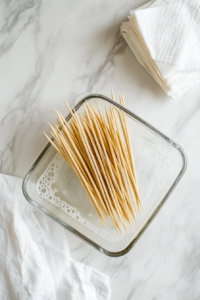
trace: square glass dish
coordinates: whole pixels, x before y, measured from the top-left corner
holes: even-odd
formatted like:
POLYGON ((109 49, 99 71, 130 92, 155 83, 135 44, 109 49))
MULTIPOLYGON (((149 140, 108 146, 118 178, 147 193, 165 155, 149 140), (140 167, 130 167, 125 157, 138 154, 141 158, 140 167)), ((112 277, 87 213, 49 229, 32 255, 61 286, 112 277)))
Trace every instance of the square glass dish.
MULTIPOLYGON (((49 142, 26 175, 23 181, 23 192, 26 199, 34 206, 51 217, 72 232, 93 246, 100 251, 110 256, 120 256, 125 254, 130 250, 162 206, 172 191, 176 186, 186 168, 186 157, 181 147, 137 116, 122 106, 106 97, 101 95, 91 95, 86 97, 76 105, 75 110, 83 114, 83 103, 86 101, 95 105, 98 102, 102 111, 105 111, 105 107, 113 105, 127 114, 133 154, 134 158, 140 196, 143 207, 142 213, 127 231, 124 230, 124 236, 118 235, 110 219, 106 219, 108 226, 104 227, 97 213, 76 174, 63 158, 59 155, 49 142)), ((71 114, 65 119, 70 123, 71 114)))

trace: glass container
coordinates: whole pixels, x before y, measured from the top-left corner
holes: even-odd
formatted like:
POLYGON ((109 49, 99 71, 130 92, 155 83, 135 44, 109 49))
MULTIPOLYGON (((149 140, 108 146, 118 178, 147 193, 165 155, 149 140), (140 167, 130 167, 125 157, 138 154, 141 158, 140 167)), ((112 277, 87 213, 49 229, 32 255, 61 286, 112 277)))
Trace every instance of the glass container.
MULTIPOLYGON (((67 229, 103 253, 116 257, 126 254, 131 249, 158 212, 178 183, 186 168, 186 157, 182 148, 155 128, 124 107, 104 96, 95 94, 86 97, 78 103, 74 109, 83 114, 83 105, 85 101, 95 104, 98 102, 102 112, 111 105, 115 106, 120 110, 125 112, 127 116, 136 171, 139 191, 143 209, 141 214, 127 231, 123 230, 123 235, 118 235, 111 221, 106 219, 108 226, 104 227, 96 211, 86 193, 76 174, 63 158, 59 155, 50 143, 48 143, 26 175, 23 181, 23 192, 26 199, 34 206, 49 216, 62 225, 67 229)), ((71 115, 69 114, 65 120, 70 123, 71 115)))

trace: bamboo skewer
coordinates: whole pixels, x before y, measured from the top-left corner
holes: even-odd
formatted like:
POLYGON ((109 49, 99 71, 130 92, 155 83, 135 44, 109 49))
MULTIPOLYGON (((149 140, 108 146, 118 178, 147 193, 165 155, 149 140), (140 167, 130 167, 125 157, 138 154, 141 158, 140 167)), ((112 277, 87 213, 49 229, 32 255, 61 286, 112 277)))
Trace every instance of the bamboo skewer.
MULTIPOLYGON (((65 99, 63 99, 71 115, 70 123, 66 121, 60 112, 55 109, 57 117, 57 122, 60 127, 60 130, 55 123, 53 127, 50 123, 51 133, 54 140, 50 139, 44 132, 44 134, 48 140, 56 150, 69 164, 73 168, 86 191, 104 225, 107 226, 105 216, 111 219, 118 234, 123 232, 120 224, 127 230, 127 224, 131 224, 142 207, 139 195, 132 152, 131 143, 126 114, 112 105, 109 110, 105 108, 105 117, 100 108, 99 103, 97 103, 97 107, 86 102, 84 106, 84 114, 82 115, 70 108, 65 99)), ((124 98, 122 92, 120 95, 120 102, 124 107, 124 98)), ((114 99, 114 94, 111 90, 113 101, 114 99)))
MULTIPOLYGON (((140 199, 137 185, 137 181, 135 169, 134 164, 132 151, 130 139, 130 135, 128 127, 128 123, 126 114, 123 111, 123 115, 126 131, 126 135, 127 145, 129 156, 130 161, 132 169, 133 174, 135 179, 136 187, 135 186, 138 197, 138 200, 140 204, 141 208, 142 208, 141 200, 140 199)), ((123 94, 121 91, 120 100, 121 105, 125 106, 125 102, 124 99, 123 94)))
MULTIPOLYGON (((133 184, 135 192, 137 195, 137 199, 136 199, 139 204, 138 210, 139 209, 140 211, 140 207, 142 208, 141 200, 140 199, 138 190, 137 181, 134 164, 132 150, 131 146, 130 135, 129 131, 127 118, 126 113, 122 112, 123 117, 125 126, 125 128, 124 128, 120 113, 119 112, 117 109, 116 110, 118 114, 123 132, 126 143, 127 148, 128 152, 129 159, 131 166, 131 172, 130 170, 130 166, 128 163, 129 171, 133 174, 134 180, 131 175, 131 179, 133 182, 133 184)), ((121 91, 120 98, 120 104, 125 107, 125 103, 123 94, 121 91)), ((112 98, 114 101, 114 97, 113 90, 111 92, 112 98)))
MULTIPOLYGON (((94 133, 94 130, 93 132, 90 126, 90 130, 89 132, 89 127, 88 129, 84 123, 84 126, 92 143, 94 146, 95 142, 96 142, 97 149, 94 150, 98 152, 97 156, 100 163, 101 170, 105 180, 106 180, 110 196, 113 192, 113 184, 109 177, 110 175, 108 171, 108 169, 106 165, 106 162, 104 157, 103 152, 100 146, 99 142, 94 133), (96 137, 96 140, 95 139, 96 137)), ((129 221, 129 218, 126 219, 129 221)), ((126 215, 125 217, 127 217, 126 215)))
MULTIPOLYGON (((95 134, 93 134, 96 140, 95 141, 98 149, 100 153, 101 159, 104 165, 105 166, 101 168, 106 171, 107 174, 104 173, 105 176, 108 175, 107 177, 109 189, 109 191, 114 200, 114 202, 115 208, 119 216, 122 223, 123 223, 123 221, 120 209, 117 201, 116 200, 115 190, 114 185, 109 175, 111 175, 113 180, 114 175, 113 177, 112 175, 114 174, 109 173, 110 169, 109 161, 107 155, 105 147, 102 141, 102 137, 98 127, 95 119, 93 114, 92 116, 92 120, 94 123, 96 130, 97 130, 100 141, 97 139, 95 134), (100 145, 102 145, 102 150, 100 145)), ((88 113, 86 111, 86 113, 88 117, 88 113)))

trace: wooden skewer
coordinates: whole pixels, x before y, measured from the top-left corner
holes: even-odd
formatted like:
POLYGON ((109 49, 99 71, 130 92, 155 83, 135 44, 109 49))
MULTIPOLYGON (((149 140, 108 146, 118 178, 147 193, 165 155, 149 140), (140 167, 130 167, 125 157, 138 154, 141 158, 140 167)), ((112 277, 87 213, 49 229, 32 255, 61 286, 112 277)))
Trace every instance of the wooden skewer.
MULTIPOLYGON (((103 148, 103 153, 104 151, 102 159, 106 162, 109 172, 109 176, 110 175, 112 180, 113 180, 114 185, 119 194, 122 199, 123 199, 123 195, 122 194, 118 183, 117 182, 116 178, 113 173, 112 169, 112 165, 109 159, 105 148, 103 148)), ((99 127, 99 133, 100 141, 102 142, 102 146, 104 144, 102 140, 103 140, 103 133, 102 135, 103 131, 105 135, 105 132, 103 128, 99 127)), ((116 159, 114 157, 115 164, 115 168, 116 166, 116 159)), ((93 114, 93 120, 95 123, 95 119, 93 114)), ((95 124, 98 126, 97 124, 99 123, 95 124)))
MULTIPOLYGON (((133 173, 135 180, 133 183, 134 187, 134 190, 136 194, 137 202, 138 206, 141 206, 141 203, 138 190, 137 183, 136 175, 134 165, 132 151, 130 139, 130 137, 127 120, 126 114, 124 112, 122 113, 123 115, 125 126, 125 128, 124 128, 120 113, 119 112, 119 111, 116 107, 115 109, 117 112, 120 120, 121 126, 124 136, 127 147, 129 159, 131 164, 132 170, 130 170, 130 166, 128 162, 127 165, 129 169, 129 172, 133 173)), ((123 94, 121 91, 120 98, 120 104, 124 106, 125 106, 125 102, 124 99, 123 94)), ((113 91, 111 91, 113 101, 114 99, 115 101, 113 91)), ((124 155, 124 158, 128 156, 124 155)), ((137 208, 140 210, 140 207, 137 208)))
MULTIPOLYGON (((132 199, 133 197, 132 189, 131 187, 129 179, 126 168, 123 157, 121 150, 120 144, 118 139, 117 132, 113 130, 115 135, 116 142, 117 148, 119 152, 119 158, 122 165, 123 169, 125 173, 125 177, 128 184, 129 190, 131 194, 132 199)), ((114 126, 115 118, 114 120, 113 111, 111 107, 111 111, 110 118, 113 120, 112 125, 113 126, 114 126)), ((133 217, 135 216, 134 210, 131 204, 131 203, 130 201, 129 206, 130 207, 133 217)))
POLYGON ((80 162, 82 167, 82 171, 85 177, 88 178, 95 190, 95 193, 97 193, 99 198, 101 201, 101 205, 103 206, 105 214, 108 216, 108 212, 103 200, 101 200, 100 194, 99 194, 97 189, 96 188, 95 183, 92 177, 90 172, 86 170, 88 170, 88 169, 84 161, 80 152, 70 135, 64 127, 63 129, 64 131, 68 141, 75 153, 77 157, 80 162))
MULTIPOLYGON (((86 116, 89 123, 89 127, 91 131, 91 139, 93 139, 92 141, 96 146, 99 152, 100 156, 100 162, 102 159, 103 166, 101 163, 101 167, 104 177, 106 180, 109 191, 112 197, 114 188, 113 190, 112 182, 108 173, 105 162, 105 154, 106 152, 104 147, 104 152, 103 154, 103 149, 100 147, 104 144, 102 143, 98 140, 102 138, 101 137, 97 123, 93 124, 94 120, 92 117, 93 116, 88 114, 90 113, 85 109, 86 116), (96 133, 98 133, 99 139, 98 138, 97 139, 96 133), (96 132, 95 130, 96 128, 96 132)), ((117 203, 115 202, 114 201, 115 209, 118 211, 117 203)), ((122 218, 121 214, 120 215, 122 218)), ((89 132, 88 133, 89 135, 89 132)))
MULTIPOLYGON (((115 218, 115 221, 114 222, 118 227, 121 233, 122 233, 121 230, 121 229, 116 218, 114 217, 114 213, 115 212, 111 213, 112 218, 115 218)), ((109 189, 109 191, 111 194, 112 197, 113 195, 112 193, 113 189, 112 191, 112 186, 110 186, 110 182, 109 181, 109 185, 107 181, 107 185, 109 189)), ((109 195, 108 197, 107 191, 104 185, 104 182, 103 184, 104 190, 106 194, 107 200, 108 198, 108 204, 109 202, 109 195)), ((92 126, 92 124, 90 121, 90 126, 92 126)), ((116 206, 116 202, 115 205, 115 207, 117 210, 116 206)), ((110 208, 112 211, 112 206, 110 208)), ((101 169, 104 170, 104 168, 101 169)), ((121 220, 122 222, 124 221, 122 220, 121 220)), ((97 140, 96 141, 97 143, 97 140)), ((97 156, 97 153, 96 154, 97 156)), ((105 177, 105 174, 104 175, 105 177)))
MULTIPOLYGON (((129 154, 129 156, 130 162, 133 170, 134 178, 135 176, 135 170, 134 166, 132 150, 131 146, 130 135, 128 126, 127 117, 125 112, 122 112, 123 117, 124 119, 125 129, 126 141, 129 154)), ((119 97, 120 97, 120 104, 123 106, 125 106, 125 103, 122 91, 119 97)))
MULTIPOLYGON (((94 176, 96 177, 98 186, 101 191, 101 192, 104 197, 105 200, 106 198, 106 189, 104 188, 104 184, 103 180, 102 175, 99 170, 93 154, 90 147, 88 142, 84 130, 83 132, 81 125, 79 128, 81 132, 81 138, 84 139, 85 147, 88 157, 89 161, 90 159, 91 166, 94 172, 94 176)), ((78 118, 77 117, 79 123, 80 122, 78 118)))
MULTIPOLYGON (((95 127, 98 134, 100 144, 102 145, 103 156, 102 157, 104 161, 105 159, 106 163, 105 167, 108 167, 109 173, 110 175, 108 178, 109 182, 111 182, 110 179, 110 177, 111 176, 113 183, 116 189, 118 189, 118 192, 122 193, 121 192, 119 189, 117 183, 116 185, 116 180, 114 176, 113 175, 112 168, 111 170, 110 162, 108 158, 106 150, 103 142, 101 133, 100 128, 98 125, 94 116, 94 113, 92 109, 91 108, 90 114, 91 112, 91 116, 94 126, 95 127)), ((114 189, 112 188, 112 193, 114 193, 114 189)), ((110 186, 112 187, 112 185, 110 186)), ((120 215, 121 217, 121 214, 120 215)))
MULTIPOLYGON (((105 164, 105 161, 104 156, 102 156, 102 150, 100 145, 104 145, 101 143, 102 144, 98 144, 99 142, 97 138, 95 133, 97 133, 99 139, 101 139, 101 137, 99 131, 100 128, 98 126, 93 117, 95 116, 93 115, 92 117, 92 112, 87 104, 88 112, 85 107, 85 115, 87 120, 90 125, 90 129, 93 128, 92 135, 93 133, 94 138, 96 138, 95 142, 96 142, 102 159, 104 164, 105 164), (96 131, 94 134, 94 130, 96 129, 96 131), (94 128, 93 126, 94 124, 94 128)), ((115 199, 115 197, 113 193, 115 193, 114 189, 112 185, 112 181, 110 181, 110 177, 107 177, 107 182, 110 184, 107 184, 109 188, 109 191, 112 197, 114 196, 115 199)), ((119 207, 117 205, 117 201, 114 201, 114 205, 116 210, 118 211, 118 215, 119 213, 119 207)), ((104 172, 104 177, 106 177, 105 173, 104 172)), ((120 215, 122 219, 122 215, 120 213, 120 215)), ((105 165, 104 166, 104 167, 106 171, 105 165)), ((121 218, 121 222, 123 222, 122 220, 121 218)), ((104 150, 105 152, 105 147, 104 150)), ((102 169, 104 170, 103 167, 102 169)))
MULTIPOLYGON (((112 158, 112 162, 114 166, 114 168, 116 171, 117 175, 116 177, 118 181, 119 186, 123 193, 122 183, 119 172, 119 169, 118 169, 116 157, 113 148, 114 150, 114 148, 111 137, 110 137, 107 126, 106 125, 105 119, 104 118, 102 114, 99 105, 98 107, 101 118, 102 123, 103 125, 105 137, 107 140, 109 149, 111 154, 110 157, 112 158)), ((124 199, 124 194, 123 197, 124 199)))
MULTIPOLYGON (((133 174, 135 178, 136 185, 136 189, 138 197, 138 200, 140 204, 141 208, 142 208, 141 200, 140 199, 138 189, 137 183, 137 179, 135 170, 133 157, 131 143, 130 139, 130 135, 128 125, 127 117, 125 113, 123 113, 125 125, 127 137, 127 144, 129 145, 127 145, 129 149, 129 156, 133 172, 133 174)), ((122 105, 125 106, 125 103, 123 94, 121 91, 121 95, 120 100, 122 105)))
MULTIPOLYGON (((109 192, 112 197, 113 193, 113 189, 114 191, 113 185, 111 181, 105 164, 105 160, 103 156, 103 152, 101 148, 100 147, 99 142, 96 136, 92 130, 92 127, 91 129, 92 133, 90 133, 90 131, 88 127, 84 123, 85 127, 86 132, 87 131, 89 138, 91 141, 91 143, 96 145, 96 147, 94 147, 95 152, 99 162, 102 172, 103 175, 105 180, 106 180, 109 192)), ((111 208, 112 210, 112 207, 111 208)))
POLYGON ((132 190, 131 181, 129 177, 128 169, 129 167, 129 162, 127 165, 126 156, 124 155, 125 151, 124 146, 120 133, 117 120, 116 121, 116 117, 113 110, 113 115, 117 129, 118 130, 117 133, 118 140, 119 142, 120 152, 122 155, 121 160, 122 158, 122 164, 125 171, 126 176, 129 188, 135 211, 136 211, 136 207, 134 199, 134 196, 132 190))
MULTIPOLYGON (((119 177, 119 171, 115 163, 115 168, 111 163, 110 165, 112 169, 112 171, 114 175, 116 180, 114 189, 115 187, 118 191, 119 189, 119 193, 121 196, 120 198, 117 192, 117 194, 118 200, 122 210, 124 216, 130 224, 130 215, 128 210, 127 212, 126 206, 127 208, 126 200, 125 200, 124 199, 124 190, 123 186, 119 177), (116 181, 119 186, 116 187, 116 181), (126 215, 124 215, 124 210, 126 213, 126 215), (125 201, 125 203, 126 204, 122 203, 125 201), (116 167, 116 171, 115 169, 116 167), (119 188, 120 186, 120 190, 119 188), (121 198, 122 196, 123 198, 121 198)), ((99 149, 98 147, 100 154, 101 152, 102 159, 104 163, 107 176, 111 177, 108 169, 106 165, 106 161, 102 150, 100 146, 99 149)), ((102 124, 102 120, 101 118, 99 125, 98 125, 100 130, 101 128, 101 133, 104 131, 104 135, 105 133, 104 129, 105 130, 107 129, 102 125, 106 125, 104 124, 102 124), (102 126, 102 129, 101 127, 102 126)), ((94 138, 95 136, 96 138, 96 133, 95 135, 93 131, 94 138)), ((97 148, 98 146, 98 139, 97 141, 97 148)), ((114 156, 114 161, 116 161, 116 159, 114 156)), ((111 150, 113 150, 112 147, 111 150)), ((107 178, 106 181, 108 181, 107 178)), ((111 175, 112 177, 112 174, 111 175)))
POLYGON ((81 171, 81 168, 76 158, 73 154, 67 143, 65 143, 65 141, 61 133, 56 137, 60 140, 60 142, 64 144, 66 148, 62 147, 65 149, 66 149, 64 153, 65 157, 70 161, 77 174, 79 178, 83 184, 85 188, 89 195, 89 196, 93 201, 93 203, 97 209, 97 210, 99 213, 104 224, 106 224, 105 218, 104 217, 98 204, 95 199, 87 182, 81 171))
POLYGON ((111 89, 111 92, 112 100, 115 101, 113 89, 111 89))

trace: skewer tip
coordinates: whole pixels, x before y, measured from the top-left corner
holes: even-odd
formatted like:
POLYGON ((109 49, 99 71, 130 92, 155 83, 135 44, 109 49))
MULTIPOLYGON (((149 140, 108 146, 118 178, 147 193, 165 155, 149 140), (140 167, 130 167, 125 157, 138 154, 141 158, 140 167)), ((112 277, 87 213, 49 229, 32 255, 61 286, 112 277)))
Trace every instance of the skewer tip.
POLYGON ((112 100, 115 101, 113 89, 111 89, 111 92, 112 100))

